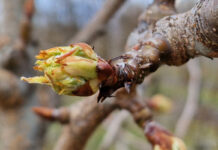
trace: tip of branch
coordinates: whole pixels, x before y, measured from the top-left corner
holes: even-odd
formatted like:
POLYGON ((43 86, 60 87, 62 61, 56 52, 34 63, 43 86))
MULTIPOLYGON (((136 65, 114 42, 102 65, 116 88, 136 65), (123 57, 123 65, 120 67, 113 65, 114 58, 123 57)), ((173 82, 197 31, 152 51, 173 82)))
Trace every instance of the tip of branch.
POLYGON ((24 10, 25 14, 28 18, 32 18, 33 15, 35 10, 34 1, 35 0, 26 0, 26 1, 24 5, 24 10))
POLYGON ((43 107, 33 107, 32 109, 34 113, 35 113, 39 116, 47 120, 52 121, 58 121, 62 123, 68 123, 69 121, 69 113, 67 109, 65 108, 58 109, 43 107))

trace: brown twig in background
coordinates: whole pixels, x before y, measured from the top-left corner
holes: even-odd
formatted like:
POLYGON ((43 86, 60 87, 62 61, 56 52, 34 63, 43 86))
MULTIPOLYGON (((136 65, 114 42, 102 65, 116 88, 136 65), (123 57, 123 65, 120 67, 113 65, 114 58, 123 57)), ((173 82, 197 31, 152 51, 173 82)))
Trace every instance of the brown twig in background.
POLYGON ((31 108, 36 105, 49 106, 54 106, 57 99, 57 96, 54 97, 54 93, 49 93, 50 89, 46 89, 43 87, 39 89, 38 87, 28 85, 19 80, 18 76, 25 75, 32 75, 32 60, 34 56, 29 50, 28 44, 30 43, 31 35, 31 25, 32 17, 34 13, 34 0, 19 0, 13 1, 3 0, 1 3, 5 13, 2 13, 1 27, 6 39, 2 39, 4 44, 1 48, 0 54, 1 58, 0 66, 1 66, 0 72, 1 76, 0 78, 1 82, 0 91, 0 123, 1 121, 0 130, 1 135, 0 138, 0 149, 20 150, 29 149, 41 149, 43 144, 43 139, 48 124, 42 121, 35 115, 31 112, 31 108), (19 19, 21 15, 23 18, 19 19))
POLYGON ((129 115, 130 114, 126 111, 122 111, 118 113, 117 113, 112 120, 108 126, 106 130, 107 130, 107 131, 104 137, 99 149, 102 150, 108 150, 110 147, 116 140, 120 130, 124 122, 127 118, 129 115))
POLYGON ((149 146, 147 142, 145 142, 145 140, 139 137, 138 137, 131 133, 127 131, 125 131, 124 129, 120 131, 121 133, 119 136, 121 140, 126 141, 126 143, 131 145, 131 147, 133 147, 138 150, 145 150, 145 148, 147 148, 149 146))
POLYGON ((189 76, 189 78, 188 93, 186 103, 184 107, 183 111, 180 117, 177 122, 175 130, 175 134, 183 139, 186 134, 193 118, 195 114, 197 111, 200 95, 201 89, 201 70, 199 62, 199 60, 195 59, 197 60, 190 61, 187 65, 190 78, 189 76))
POLYGON ((16 57, 20 57, 21 58, 26 49, 31 40, 32 24, 32 19, 35 11, 35 7, 34 0, 25 0, 23 6, 22 18, 20 22, 19 30, 18 30, 19 32, 17 37, 14 42, 10 44, 13 45, 10 49, 7 50, 7 55, 3 55, 5 56, 1 64, 0 65, 10 70, 11 69, 10 66, 14 66, 11 64, 19 64, 21 60, 28 59, 26 58, 31 56, 25 55, 26 56, 22 59, 16 59, 16 57))
POLYGON ((116 109, 125 109, 129 111, 133 115, 134 119, 138 124, 140 126, 144 128, 145 122, 151 119, 151 113, 145 104, 141 103, 141 102, 134 98, 136 93, 132 92, 129 96, 123 88, 122 90, 118 91, 116 100, 105 101, 104 103, 96 103, 96 95, 95 97, 91 97, 72 106, 70 110, 70 114, 71 118, 69 125, 66 126, 61 136, 58 141, 57 145, 55 146, 55 150, 70 150, 74 149, 76 150, 80 150, 84 149, 85 144, 91 135, 100 123, 112 112, 116 109), (80 112, 82 111, 83 113, 80 112))
POLYGON ((22 50, 26 49, 27 44, 30 42, 31 38, 32 18, 34 14, 35 11, 34 0, 26 0, 24 6, 24 14, 23 18, 21 22, 20 33, 20 47, 18 49, 22 50))
POLYGON ((10 38, 7 36, 1 36, 0 39, 0 49, 6 45, 10 42, 10 38))
POLYGON ((117 108, 116 104, 114 103, 109 102, 103 103, 100 104, 96 103, 96 96, 95 96, 88 98, 85 100, 71 106, 70 111, 70 122, 68 125, 64 127, 62 134, 59 139, 55 147, 55 150, 71 150, 73 149, 77 150, 81 150, 84 148, 87 141, 93 132, 97 127, 111 112, 117 108))
POLYGON ((73 39, 70 40, 70 43, 81 42, 85 42, 89 43, 93 41, 101 32, 103 28, 111 18, 123 4, 126 0, 107 0, 104 5, 103 5, 101 9, 87 25, 80 31, 76 35, 73 39))
POLYGON ((65 108, 60 108, 56 109, 44 107, 33 107, 33 111, 38 115, 47 120, 53 121, 57 121, 63 124, 69 123, 70 118, 69 111, 68 109, 64 107, 65 108))

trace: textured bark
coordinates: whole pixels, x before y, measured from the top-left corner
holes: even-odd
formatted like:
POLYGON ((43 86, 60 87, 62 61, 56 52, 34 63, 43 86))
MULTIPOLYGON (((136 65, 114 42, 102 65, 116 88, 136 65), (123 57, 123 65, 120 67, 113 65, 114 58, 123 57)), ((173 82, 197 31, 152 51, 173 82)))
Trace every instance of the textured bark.
POLYGON ((168 42, 170 46, 169 53, 163 58, 163 62, 169 65, 181 65, 188 61, 191 58, 202 55, 208 57, 217 57, 218 53, 218 30, 217 32, 218 24, 217 20, 218 16, 218 0, 200 0, 190 11, 182 14, 167 17, 157 22, 153 35, 158 34, 165 38, 168 42), (207 9, 210 8, 210 11, 207 9))
POLYGON ((141 83, 144 79, 144 77, 153 72, 161 65, 160 56, 161 58, 160 52, 165 50, 169 48, 169 47, 165 40, 159 36, 152 37, 152 31, 156 22, 163 17, 167 15, 175 13, 174 6, 174 1, 172 0, 165 1, 157 0, 139 17, 139 24, 133 33, 131 33, 126 45, 126 49, 127 53, 112 59, 109 62, 114 69, 114 74, 108 77, 106 81, 102 83, 102 85, 100 89, 100 93, 98 97, 98 101, 103 101, 106 97, 110 97, 114 91, 124 86, 128 92, 132 85, 141 83))
POLYGON ((132 50, 116 58, 110 60, 110 63, 113 67, 115 73, 104 82, 102 84, 100 91, 99 100, 103 100, 110 95, 120 87, 124 87, 128 90, 131 85, 140 83, 143 81, 144 77, 153 72, 161 65, 164 64, 177 66, 186 63, 190 59, 199 56, 204 56, 212 58, 217 57, 218 53, 217 46, 218 48, 218 38, 217 29, 218 23, 215 21, 218 16, 217 0, 202 0, 197 3, 193 9, 185 13, 166 17, 160 20, 153 26, 149 26, 146 24, 139 26, 140 30, 144 25, 143 33, 139 33, 139 39, 133 47, 131 48, 132 50), (207 8, 211 8, 211 11, 208 11, 207 8))

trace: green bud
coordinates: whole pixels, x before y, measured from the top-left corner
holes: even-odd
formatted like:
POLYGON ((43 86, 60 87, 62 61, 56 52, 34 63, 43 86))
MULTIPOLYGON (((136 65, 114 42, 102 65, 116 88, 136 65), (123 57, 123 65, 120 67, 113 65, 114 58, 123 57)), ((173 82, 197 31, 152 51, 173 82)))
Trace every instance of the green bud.
POLYGON ((176 137, 173 137, 173 139, 172 150, 186 150, 186 147, 183 141, 180 139, 176 137))
POLYGON ((99 82, 97 71, 98 60, 98 56, 94 52, 90 46, 84 43, 78 43, 73 45, 64 47, 57 47, 46 50, 42 50, 36 57, 38 60, 36 61, 34 69, 40 71, 44 72, 44 76, 38 76, 30 78, 21 77, 21 79, 30 83, 36 83, 50 85, 58 94, 69 95, 86 96, 94 94, 98 90, 100 81, 99 82))
POLYGON ((171 137, 172 142, 172 146, 171 149, 169 149, 166 147, 164 147, 160 145, 154 145, 154 148, 152 149, 157 150, 186 150, 186 147, 184 143, 181 139, 175 137, 171 137))
POLYGON ((159 145, 155 145, 153 149, 156 150, 162 150, 159 145))

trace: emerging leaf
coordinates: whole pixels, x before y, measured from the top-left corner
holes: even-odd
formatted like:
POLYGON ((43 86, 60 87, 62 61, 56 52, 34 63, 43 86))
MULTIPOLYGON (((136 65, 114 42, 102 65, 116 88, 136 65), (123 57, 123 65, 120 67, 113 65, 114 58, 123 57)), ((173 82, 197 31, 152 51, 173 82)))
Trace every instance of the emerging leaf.
POLYGON ((175 137, 159 125, 154 122, 148 122, 146 126, 145 131, 146 136, 149 141, 153 146, 153 150, 186 150, 186 147, 182 140, 178 139, 180 138, 175 137))
POLYGON ((89 45, 82 43, 78 43, 70 46, 62 47, 57 47, 46 50, 42 50, 36 57, 37 61, 36 61, 34 69, 39 71, 44 72, 44 76, 39 76, 28 78, 22 77, 21 79, 29 83, 36 83, 50 85, 58 94, 69 95, 86 96, 94 94, 98 90, 100 82, 98 78, 97 67, 99 58, 89 45))

